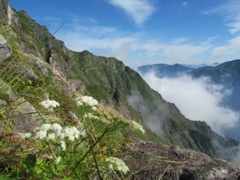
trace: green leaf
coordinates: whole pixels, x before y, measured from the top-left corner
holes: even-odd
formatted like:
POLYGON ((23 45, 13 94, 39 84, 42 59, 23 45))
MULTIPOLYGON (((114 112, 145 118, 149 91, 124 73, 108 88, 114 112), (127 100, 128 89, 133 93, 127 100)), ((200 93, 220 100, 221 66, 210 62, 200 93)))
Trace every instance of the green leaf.
POLYGON ((0 176, 0 180, 9 180, 9 178, 5 176, 0 176))
POLYGON ((5 94, 1 93, 0 94, 0 99, 2 99, 6 101, 9 101, 10 100, 9 95, 4 93, 5 94))

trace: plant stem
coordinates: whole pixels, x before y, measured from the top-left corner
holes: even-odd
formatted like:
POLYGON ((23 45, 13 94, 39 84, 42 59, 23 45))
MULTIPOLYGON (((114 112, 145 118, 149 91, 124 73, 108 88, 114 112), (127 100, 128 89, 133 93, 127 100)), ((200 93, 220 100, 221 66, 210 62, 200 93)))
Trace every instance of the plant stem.
POLYGON ((100 173, 98 165, 95 154, 94 150, 92 150, 92 155, 93 153, 94 160, 96 167, 99 179, 99 180, 103 180, 103 179, 100 173))
POLYGON ((102 134, 97 140, 93 145, 92 143, 92 145, 89 149, 83 156, 76 164, 72 171, 69 173, 69 176, 73 173, 79 164, 83 161, 90 151, 92 151, 92 150, 97 144, 104 136, 107 132, 108 132, 109 128, 106 128, 104 132, 102 134))

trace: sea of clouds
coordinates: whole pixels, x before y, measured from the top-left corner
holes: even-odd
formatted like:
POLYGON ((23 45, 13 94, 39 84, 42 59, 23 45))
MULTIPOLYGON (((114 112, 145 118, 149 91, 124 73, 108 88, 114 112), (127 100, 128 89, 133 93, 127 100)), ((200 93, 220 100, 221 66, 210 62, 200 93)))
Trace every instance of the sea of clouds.
POLYGON ((234 128, 238 123, 240 117, 239 113, 234 111, 229 108, 222 105, 222 101, 231 94, 231 90, 226 90, 223 86, 212 83, 211 79, 206 77, 195 79, 189 75, 183 74, 178 76, 174 78, 166 77, 161 78, 157 77, 153 72, 147 74, 141 75, 145 80, 151 87, 153 89, 157 91, 162 95, 164 99, 175 104, 179 108, 183 115, 192 120, 197 120, 204 121, 211 126, 214 131, 224 136, 224 132, 228 129, 234 128))

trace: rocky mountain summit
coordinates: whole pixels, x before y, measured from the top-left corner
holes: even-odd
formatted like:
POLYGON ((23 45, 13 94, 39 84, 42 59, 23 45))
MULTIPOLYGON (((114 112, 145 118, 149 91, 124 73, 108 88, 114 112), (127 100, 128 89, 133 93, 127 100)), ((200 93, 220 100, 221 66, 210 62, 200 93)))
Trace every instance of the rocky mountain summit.
POLYGON ((9 6, 7 0, 0 0, 0 117, 0 178, 7 179, 141 179, 236 179, 240 178, 240 168, 236 165, 226 161, 213 158, 229 159, 238 152, 239 142, 222 137, 212 131, 206 123, 199 121, 195 122, 185 118, 174 104, 168 103, 156 92, 149 87, 139 74, 116 59, 96 56, 87 51, 79 52, 72 51, 65 47, 64 42, 58 40, 48 32, 47 28, 38 24, 23 11, 17 12, 9 6), (231 148, 231 155, 228 150, 223 148, 231 148))

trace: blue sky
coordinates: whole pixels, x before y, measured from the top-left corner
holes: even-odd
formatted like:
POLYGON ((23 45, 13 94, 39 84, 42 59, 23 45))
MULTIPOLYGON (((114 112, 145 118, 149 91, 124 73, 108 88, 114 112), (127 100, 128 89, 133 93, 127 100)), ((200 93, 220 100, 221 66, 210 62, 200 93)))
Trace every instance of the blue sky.
POLYGON ((240 58, 240 0, 172 0, 36 0, 32 1, 24 0, 9 0, 10 5, 17 10, 24 10, 37 22, 48 27, 49 31, 53 33, 65 21, 64 25, 54 36, 59 39, 63 40, 68 48, 77 51, 88 50, 96 55, 111 56, 115 57, 131 67, 135 68, 140 65, 158 63, 167 63, 198 64, 205 63, 210 64, 216 62, 222 62, 240 58))

